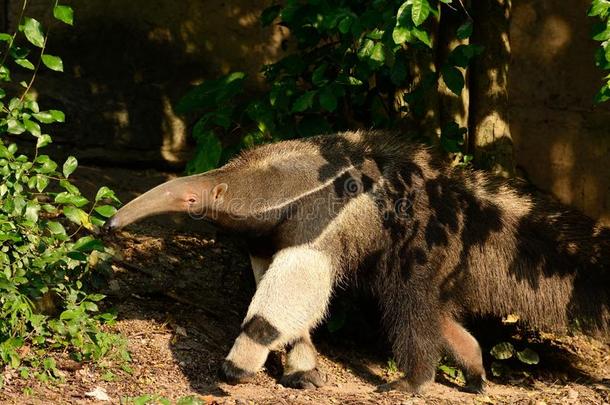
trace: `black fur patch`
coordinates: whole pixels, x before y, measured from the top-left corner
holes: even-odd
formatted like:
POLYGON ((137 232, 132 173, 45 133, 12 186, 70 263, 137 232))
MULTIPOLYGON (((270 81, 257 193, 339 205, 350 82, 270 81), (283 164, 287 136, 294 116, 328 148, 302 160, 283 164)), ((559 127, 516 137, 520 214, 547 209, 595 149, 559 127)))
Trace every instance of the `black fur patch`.
POLYGON ((224 360, 219 370, 219 377, 224 381, 228 383, 233 385, 245 382, 251 378, 254 375, 236 366, 232 361, 228 360, 224 360))
POLYGON ((278 330, 263 317, 258 315, 254 315, 243 327, 242 329, 245 334, 254 341, 264 346, 268 346, 278 338, 280 334, 278 330))

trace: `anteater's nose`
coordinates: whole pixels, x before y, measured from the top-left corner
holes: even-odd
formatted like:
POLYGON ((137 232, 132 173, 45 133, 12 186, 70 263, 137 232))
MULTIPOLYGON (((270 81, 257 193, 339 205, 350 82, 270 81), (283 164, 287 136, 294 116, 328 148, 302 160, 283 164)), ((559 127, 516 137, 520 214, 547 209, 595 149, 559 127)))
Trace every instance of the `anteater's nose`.
POLYGON ((118 228, 119 222, 117 217, 113 216, 107 220, 103 226, 103 231, 108 232, 110 232, 118 228))

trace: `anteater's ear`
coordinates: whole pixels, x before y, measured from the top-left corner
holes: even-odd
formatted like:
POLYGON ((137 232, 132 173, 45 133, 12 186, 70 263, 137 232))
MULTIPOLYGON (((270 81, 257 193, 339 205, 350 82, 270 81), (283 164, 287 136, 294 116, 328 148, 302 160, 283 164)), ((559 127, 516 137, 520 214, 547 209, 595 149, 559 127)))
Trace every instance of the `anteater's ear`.
POLYGON ((217 201, 218 199, 222 198, 224 194, 227 190, 229 186, 225 183, 220 183, 213 188, 211 195, 213 201, 217 201))

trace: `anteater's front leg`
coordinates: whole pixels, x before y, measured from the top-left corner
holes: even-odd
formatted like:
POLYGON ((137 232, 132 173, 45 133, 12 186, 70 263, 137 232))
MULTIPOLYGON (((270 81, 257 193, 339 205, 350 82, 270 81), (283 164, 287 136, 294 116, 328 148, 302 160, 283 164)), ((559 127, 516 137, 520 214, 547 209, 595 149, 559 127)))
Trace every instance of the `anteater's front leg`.
POLYGON ((309 332, 294 341, 288 351, 286 363, 283 375, 280 381, 282 385, 288 387, 306 389, 320 387, 326 384, 326 376, 317 367, 317 353, 310 339, 309 332))
MULTIPOLYGON (((221 367, 221 376, 228 382, 237 383, 245 380, 261 369, 270 350, 293 342, 297 344, 300 338, 309 335, 309 331, 324 317, 334 284, 332 267, 328 255, 310 246, 300 246, 284 249, 276 254, 268 270, 260 282, 243 323, 241 332, 221 367)), ((300 353, 305 354, 310 346, 305 344, 300 353)), ((309 370, 297 370, 304 372, 309 370)))

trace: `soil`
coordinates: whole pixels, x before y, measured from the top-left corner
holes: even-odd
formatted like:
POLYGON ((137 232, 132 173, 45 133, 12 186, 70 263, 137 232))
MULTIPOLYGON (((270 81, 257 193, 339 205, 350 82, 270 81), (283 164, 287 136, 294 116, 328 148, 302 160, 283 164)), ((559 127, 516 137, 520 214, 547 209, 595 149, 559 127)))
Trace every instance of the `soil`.
MULTIPOLYGON (((460 381, 439 373, 437 380, 418 395, 397 392, 375 393, 378 385, 397 377, 398 372, 388 365, 388 348, 380 340, 351 335, 354 328, 344 328, 349 333, 329 333, 327 325, 321 325, 314 339, 320 354, 320 369, 328 375, 328 385, 313 391, 286 388, 278 383, 283 353, 273 353, 263 371, 247 384, 233 386, 218 382, 217 370, 237 334, 254 289, 254 284, 245 252, 238 241, 218 233, 201 223, 177 216, 147 220, 107 238, 119 257, 113 266, 113 275, 108 284, 106 301, 118 311, 119 320, 112 328, 126 336, 132 359, 127 372, 113 363, 81 364, 67 361, 58 355, 58 363, 64 375, 64 382, 44 384, 32 379, 26 381, 19 378, 14 370, 4 370, 5 385, 0 395, 1 403, 144 403, 141 397, 145 395, 165 397, 174 403, 187 396, 212 404, 568 404, 610 404, 610 344, 579 335, 561 337, 517 330, 492 320, 474 326, 485 353, 504 334, 514 341, 535 349, 542 360, 535 366, 512 364, 513 372, 497 378, 488 370, 490 380, 485 393, 476 395, 462 391, 460 381), (90 394, 95 389, 109 399, 90 394)), ((93 195, 98 185, 105 184, 114 189, 124 202, 174 175, 152 171, 84 167, 77 170, 77 182, 86 195, 93 195)))

